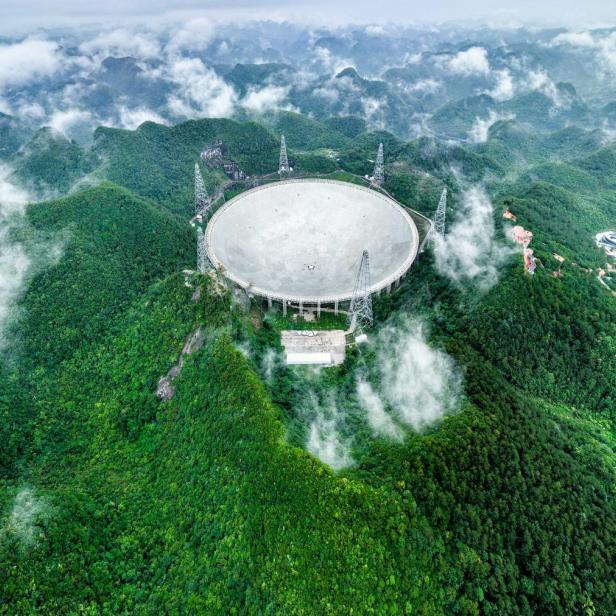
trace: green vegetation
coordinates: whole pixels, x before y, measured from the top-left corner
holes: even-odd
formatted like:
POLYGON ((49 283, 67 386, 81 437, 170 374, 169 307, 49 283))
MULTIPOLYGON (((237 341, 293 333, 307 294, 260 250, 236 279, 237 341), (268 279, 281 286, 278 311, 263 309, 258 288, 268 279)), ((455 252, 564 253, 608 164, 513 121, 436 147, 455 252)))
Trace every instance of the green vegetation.
POLYGON ((60 200, 37 204, 29 209, 28 217, 32 227, 53 238, 56 232, 63 256, 56 265, 46 269, 35 278, 23 302, 26 317, 23 330, 28 357, 37 363, 58 363, 85 341, 96 340, 111 316, 122 310, 153 281, 165 274, 193 265, 193 236, 189 226, 168 213, 165 209, 110 184, 102 185, 60 200))
POLYGON ((275 312, 267 315, 266 321, 268 325, 278 332, 284 329, 310 330, 319 329, 346 329, 347 323, 347 314, 342 314, 336 315, 331 312, 323 311, 320 318, 315 321, 307 321, 299 317, 299 312, 289 308, 287 316, 283 316, 281 313, 275 312))
POLYGON ((351 139, 352 139, 367 131, 367 126, 366 122, 363 118, 354 116, 341 116, 339 117, 333 117, 324 121, 323 124, 331 129, 340 133, 351 139))
MULTIPOLYGON (((508 121, 494 127, 487 144, 461 147, 425 139, 405 143, 386 132, 364 133, 354 120, 342 119, 326 129, 344 136, 335 160, 316 128, 313 146, 296 155, 296 167, 350 180, 371 171, 378 142, 386 144, 387 188, 398 200, 429 216, 445 184, 451 189, 449 222, 455 217, 461 197, 450 171, 454 166, 472 181, 484 180, 492 196, 499 233, 505 206, 534 234, 532 245, 539 263, 535 276, 526 275, 518 252, 500 272, 500 282, 483 295, 455 285, 437 274, 430 251, 425 251, 396 292, 375 299, 375 338, 383 327, 398 327, 409 316, 429 324, 429 342, 454 358, 465 380, 459 411, 420 435, 409 431, 401 443, 373 437, 357 393, 357 375, 366 375, 379 389, 379 351, 373 344, 350 348, 344 365, 320 372, 289 368, 280 359, 279 331, 286 327, 315 327, 252 304, 244 311, 212 278, 180 272, 194 263, 194 231, 184 220, 192 202, 192 168, 201 148, 216 137, 224 139, 233 157, 251 173, 276 170, 278 143, 271 133, 256 124, 206 119, 169 128, 147 123, 134 132, 99 128, 94 151, 105 160, 104 173, 125 188, 110 183, 28 208, 28 227, 20 232, 62 247, 58 260, 37 272, 20 304, 21 316, 12 333, 15 342, 0 371, 0 614, 311 614, 610 615, 616 611, 616 304, 589 269, 603 265, 606 257, 592 244, 592 234, 616 219, 614 148, 594 148, 594 134, 566 130, 548 137, 532 135, 508 121), (313 402, 338 406, 355 463, 337 474, 306 451, 313 402), (155 392, 160 378, 176 363, 186 341, 199 328, 204 346, 185 358, 171 401, 161 402, 155 392), (561 278, 553 278, 554 251, 565 256, 561 278), (26 493, 31 504, 14 511, 26 493)), ((344 326, 344 319, 325 312, 319 326, 344 326)), ((298 131, 312 122, 289 115, 298 131)), ((221 178, 209 170, 205 179, 212 185, 221 178)))
MULTIPOLYGON (((229 316, 226 297, 204 293, 202 302, 193 304, 180 276, 151 290, 118 327, 119 334, 91 353, 79 354, 60 371, 61 392, 50 390, 50 411, 37 424, 37 444, 44 453, 32 479, 47 497, 54 495, 63 513, 51 516, 41 531, 45 539, 26 550, 9 532, 0 542, 2 605, 23 612, 67 613, 74 610, 77 601, 92 613, 177 612, 188 610, 211 614, 282 612, 337 613, 344 604, 361 613, 381 613, 382 606, 399 606, 401 592, 408 601, 433 613, 448 595, 438 582, 445 559, 443 543, 435 542, 421 517, 409 518, 405 511, 416 509, 412 498, 349 478, 337 477, 306 453, 285 444, 279 415, 269 402, 257 378, 224 332, 229 316), (157 378, 169 366, 187 334, 198 325, 204 327, 207 342, 202 352, 188 363, 178 385, 178 396, 168 404, 160 404, 151 393, 157 378), (68 477, 64 469, 69 459, 73 471, 68 477)), ((6 485, 5 496, 16 492, 6 485)))
POLYGON ((0 112, 0 160, 6 159, 15 153, 26 139, 31 131, 24 126, 14 117, 0 112))
POLYGON ((95 169, 98 162, 93 155, 85 151, 77 144, 68 140, 63 136, 54 132, 49 128, 43 128, 38 131, 31 140, 11 161, 15 169, 15 180, 32 188, 38 193, 44 193, 48 191, 60 193, 68 192, 74 183, 95 169))
MULTIPOLYGON (((172 128, 146 122, 135 131, 103 128, 96 129, 94 151, 105 161, 104 172, 108 179, 141 195, 155 200, 177 213, 184 215, 192 214, 192 183, 195 163, 199 158, 200 152, 215 139, 222 139, 228 149, 228 156, 239 163, 248 174, 273 172, 277 169, 279 144, 275 138, 264 128, 252 122, 240 123, 229 120, 215 120, 206 119, 186 122, 172 128)), ((220 175, 205 173, 206 187, 211 190, 220 183, 220 175)))
MULTIPOLYGON (((125 190, 108 183, 66 198, 30 206, 28 213, 30 232, 47 238, 46 246, 61 256, 35 276, 21 304, 21 318, 14 336, 18 359, 9 362, 5 356, 0 374, 0 441, 7 445, 0 448, 0 466, 9 476, 17 471, 22 452, 26 451, 33 436, 32 422, 37 414, 32 398, 38 381, 48 370, 51 374, 77 351, 84 352, 103 338, 115 317, 122 313, 154 281, 168 273, 193 265, 194 241, 191 229, 160 206, 137 197, 125 190), (11 368, 17 362, 16 370, 11 368)), ((87 380, 79 385, 87 388, 87 380)))
POLYGON ((341 150, 340 155, 341 164, 344 169, 361 176, 368 174, 372 174, 379 143, 383 143, 388 157, 395 158, 400 147, 401 143, 395 136, 390 133, 382 131, 361 134, 350 142, 346 147, 341 150))
POLYGON ((279 111, 267 119, 276 135, 284 134, 290 152, 315 150, 321 148, 330 148, 337 149, 346 144, 349 140, 347 136, 330 125, 326 125, 296 113, 279 111))
POLYGON ((305 173, 326 174, 335 172, 338 168, 336 161, 332 157, 317 153, 318 154, 298 154, 293 154, 294 168, 298 173, 305 173))
POLYGON ((431 120, 431 125, 445 137, 459 137, 464 138, 468 137, 468 132, 477 117, 484 118, 488 116, 490 109, 494 108, 495 102, 491 97, 486 94, 481 94, 445 104, 435 113, 431 120))

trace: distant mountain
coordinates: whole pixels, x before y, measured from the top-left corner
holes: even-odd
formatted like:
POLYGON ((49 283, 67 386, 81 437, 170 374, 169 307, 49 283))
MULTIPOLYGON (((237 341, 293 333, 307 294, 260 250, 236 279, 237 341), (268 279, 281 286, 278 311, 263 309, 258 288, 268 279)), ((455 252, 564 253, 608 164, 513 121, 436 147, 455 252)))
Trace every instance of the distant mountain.
POLYGON ((231 71, 225 73, 225 80, 236 88, 240 96, 245 96, 250 87, 262 87, 266 85, 287 85, 292 79, 293 67, 287 64, 275 63, 264 63, 260 64, 236 64, 231 71))
POLYGON ((444 137, 449 136, 462 139, 469 138, 477 121, 486 121, 493 117, 493 121, 511 118, 533 130, 545 133, 565 128, 573 123, 585 128, 592 128, 597 125, 589 106, 578 96, 574 87, 567 83, 558 83, 542 91, 536 90, 523 92, 505 101, 499 101, 486 93, 448 102, 437 110, 429 119, 429 125, 439 134, 444 137))
POLYGON ((416 115, 422 111, 421 105, 412 95, 397 90, 385 81, 363 78, 354 67, 347 67, 331 78, 321 78, 316 80, 310 89, 296 87, 289 93, 290 101, 305 114, 313 115, 320 120, 340 116, 351 115, 363 118, 369 127, 389 130, 405 137, 412 133, 417 122, 416 115))
POLYGON ((270 114, 265 119, 266 123, 270 126, 276 134, 284 134, 288 145, 293 150, 312 150, 320 148, 331 148, 336 149, 345 145, 350 140, 347 136, 325 123, 318 122, 303 115, 291 112, 280 111, 270 114))
POLYGON ((598 129, 588 130, 572 126, 551 132, 541 132, 527 125, 522 124, 516 120, 501 120, 490 126, 488 138, 485 144, 478 145, 475 150, 483 153, 505 165, 520 169, 526 166, 551 160, 562 161, 572 161, 595 151, 603 145, 604 133, 598 129))
POLYGON ((543 92, 537 91, 521 94, 502 104, 499 108, 505 112, 514 114, 519 121, 527 124, 540 131, 556 130, 564 127, 571 123, 576 123, 583 126, 592 125, 592 117, 589 108, 585 102, 581 100, 573 86, 567 83, 559 83, 554 86, 554 90, 549 95, 543 92))
POLYGON ((616 101, 609 103, 603 107, 600 111, 600 118, 605 122, 611 127, 616 128, 616 101))
POLYGON ((46 127, 39 130, 32 138, 10 161, 14 171, 14 177, 17 182, 23 183, 39 194, 56 193, 60 194, 68 191, 74 183, 95 169, 98 163, 97 158, 92 154, 64 136, 50 128, 46 127))
POLYGON ((104 82, 119 88, 124 88, 131 87, 134 83, 134 81, 142 78, 144 73, 143 69, 139 67, 135 58, 131 57, 107 57, 102 61, 99 76, 104 82))
MULTIPOLYGON (((135 108, 142 106, 158 111, 165 107, 167 97, 173 90, 173 86, 163 78, 147 74, 134 57, 107 57, 102 62, 99 68, 90 75, 90 83, 85 98, 88 105, 95 109, 100 109, 101 113, 116 105, 119 100, 124 101, 124 105, 130 108, 135 108)), ((149 62, 149 70, 157 69, 158 62, 149 62)))
POLYGON ((479 95, 448 103, 442 107, 430 118, 429 123, 438 135, 444 138, 449 137, 468 138, 470 132, 475 121, 479 118, 486 118, 496 109, 497 105, 495 100, 487 94, 479 95))
POLYGON ((21 123, 17 118, 0 112, 0 160, 6 159, 15 153, 27 140, 33 132, 31 128, 21 123))

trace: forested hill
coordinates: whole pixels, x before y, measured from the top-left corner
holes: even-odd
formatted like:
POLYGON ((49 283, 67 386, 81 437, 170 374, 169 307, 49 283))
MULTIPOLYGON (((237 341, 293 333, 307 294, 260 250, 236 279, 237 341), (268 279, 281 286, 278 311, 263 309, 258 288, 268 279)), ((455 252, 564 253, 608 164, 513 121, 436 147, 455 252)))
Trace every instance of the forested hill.
MULTIPOLYGON (((114 321, 152 282, 192 264, 194 251, 193 235, 189 227, 160 206, 112 184, 105 184, 55 201, 33 204, 28 211, 29 227, 21 232, 31 237, 44 239, 40 249, 45 253, 57 253, 55 260, 35 276, 21 302, 21 313, 10 334, 12 341, 0 367, 0 411, 3 419, 0 423, 0 467, 4 478, 17 476, 23 456, 28 457, 34 434, 36 386, 43 373, 53 375, 58 367, 79 351, 84 352, 100 341, 112 329, 114 321)), ((88 387, 86 380, 79 386, 88 387)))
MULTIPOLYGON (((309 613, 340 612, 344 605, 363 613, 378 612, 383 605, 396 606, 401 599, 431 611, 455 596, 441 585, 449 562, 442 540, 435 537, 423 517, 405 513, 416 508, 411 498, 383 488, 374 488, 357 479, 338 477, 308 454, 284 443, 280 413, 271 405, 259 380, 230 339, 229 297, 204 293, 199 303, 193 303, 181 275, 151 289, 129 312, 119 333, 93 352, 77 355, 59 374, 63 388, 38 383, 50 411, 38 423, 38 445, 42 452, 29 480, 57 499, 59 508, 37 531, 38 545, 23 547, 13 535, 3 537, 1 585, 5 602, 26 612, 69 613, 79 603, 94 613, 176 612, 225 613, 295 612, 299 608, 309 613), (187 337, 198 325, 204 328, 206 344, 182 373, 177 399, 161 405, 153 393, 156 382, 187 337)), ((12 491, 4 490, 5 503, 12 491)))
MULTIPOLYGON (((81 167, 52 166, 24 151, 13 160, 18 176, 33 184, 42 165, 41 184, 74 187, 69 196, 30 205, 21 235, 57 247, 57 256, 35 272, 20 303, 0 374, 0 614, 482 614, 613 615, 616 611, 616 299, 597 276, 607 257, 593 244, 593 234, 616 221, 616 201, 612 171, 613 147, 594 144, 591 133, 536 134, 510 122, 494 128, 485 143, 472 146, 422 139, 406 143, 386 132, 366 132, 350 117, 328 125, 295 115, 283 115, 262 125, 205 119, 167 128, 147 122, 135 131, 98 129, 92 151, 59 143, 50 150, 81 167), (276 170, 278 130, 284 130, 293 158, 316 171, 369 174, 378 142, 386 144, 386 188, 402 202, 430 215, 445 184, 449 187, 448 233, 461 233, 455 222, 465 215, 487 231, 490 281, 481 288, 473 278, 452 278, 433 247, 424 252, 396 291, 374 299, 376 323, 369 345, 350 350, 344 365, 317 374, 287 368, 280 359, 279 331, 293 322, 233 295, 212 277, 182 271, 195 268, 194 231, 187 221, 192 212, 192 174, 200 149, 220 137, 250 174, 276 170), (381 340, 398 349, 418 322, 425 338, 408 346, 400 364, 429 347, 449 356, 461 383, 455 411, 419 433, 407 427, 400 439, 375 437, 358 395, 358 381, 371 379, 378 391, 383 363, 381 340), (337 472, 306 450, 315 406, 335 407, 344 420, 341 437, 349 441, 351 462, 337 472), (537 271, 528 275, 519 249, 506 239, 513 225, 501 217, 506 208, 531 233, 537 271), (158 380, 175 365, 187 340, 199 330, 204 344, 185 358, 171 401, 156 397, 158 380), (74 178, 100 183, 81 191, 74 178)), ((203 169, 209 189, 225 180, 220 170, 203 169)))

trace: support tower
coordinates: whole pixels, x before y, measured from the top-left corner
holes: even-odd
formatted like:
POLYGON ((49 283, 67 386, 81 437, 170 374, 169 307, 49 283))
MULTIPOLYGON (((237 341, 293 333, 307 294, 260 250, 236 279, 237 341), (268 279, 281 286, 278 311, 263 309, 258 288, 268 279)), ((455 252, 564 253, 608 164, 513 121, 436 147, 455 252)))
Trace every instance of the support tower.
POLYGON ((348 316, 349 325, 351 330, 358 328, 363 332, 363 328, 368 328, 372 326, 373 322, 372 301, 370 293, 370 276, 369 253, 365 249, 362 254, 360 265, 350 305, 348 316))
POLYGON ((280 155, 279 160, 279 168, 278 172, 281 176, 284 173, 290 173, 291 170, 289 165, 287 152, 285 138, 283 134, 281 137, 280 155))
POLYGON ((199 273, 204 274, 211 268, 211 264, 208 257, 207 253, 206 244, 206 234, 200 226, 197 231, 197 268, 199 273))
POLYGON ((435 214, 434 218, 433 235, 444 239, 445 231, 446 212, 447 198, 447 188, 444 188, 441 195, 435 214))
POLYGON ((201 172, 198 163, 195 163, 194 196, 195 194, 195 215, 205 215, 209 209, 210 201, 206 190, 201 172))
POLYGON ((379 146, 375 163, 372 180, 373 184, 380 186, 384 183, 384 160, 383 143, 380 143, 379 146))

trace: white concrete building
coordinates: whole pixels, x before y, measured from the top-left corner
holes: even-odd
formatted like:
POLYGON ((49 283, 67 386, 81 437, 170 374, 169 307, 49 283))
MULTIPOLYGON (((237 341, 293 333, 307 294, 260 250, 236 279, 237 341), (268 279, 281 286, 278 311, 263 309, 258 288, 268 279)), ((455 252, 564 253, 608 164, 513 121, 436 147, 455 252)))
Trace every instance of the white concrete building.
POLYGON ((288 365, 316 365, 329 366, 341 364, 345 357, 346 339, 344 330, 286 330, 281 332, 281 342, 285 351, 285 360, 288 365))

